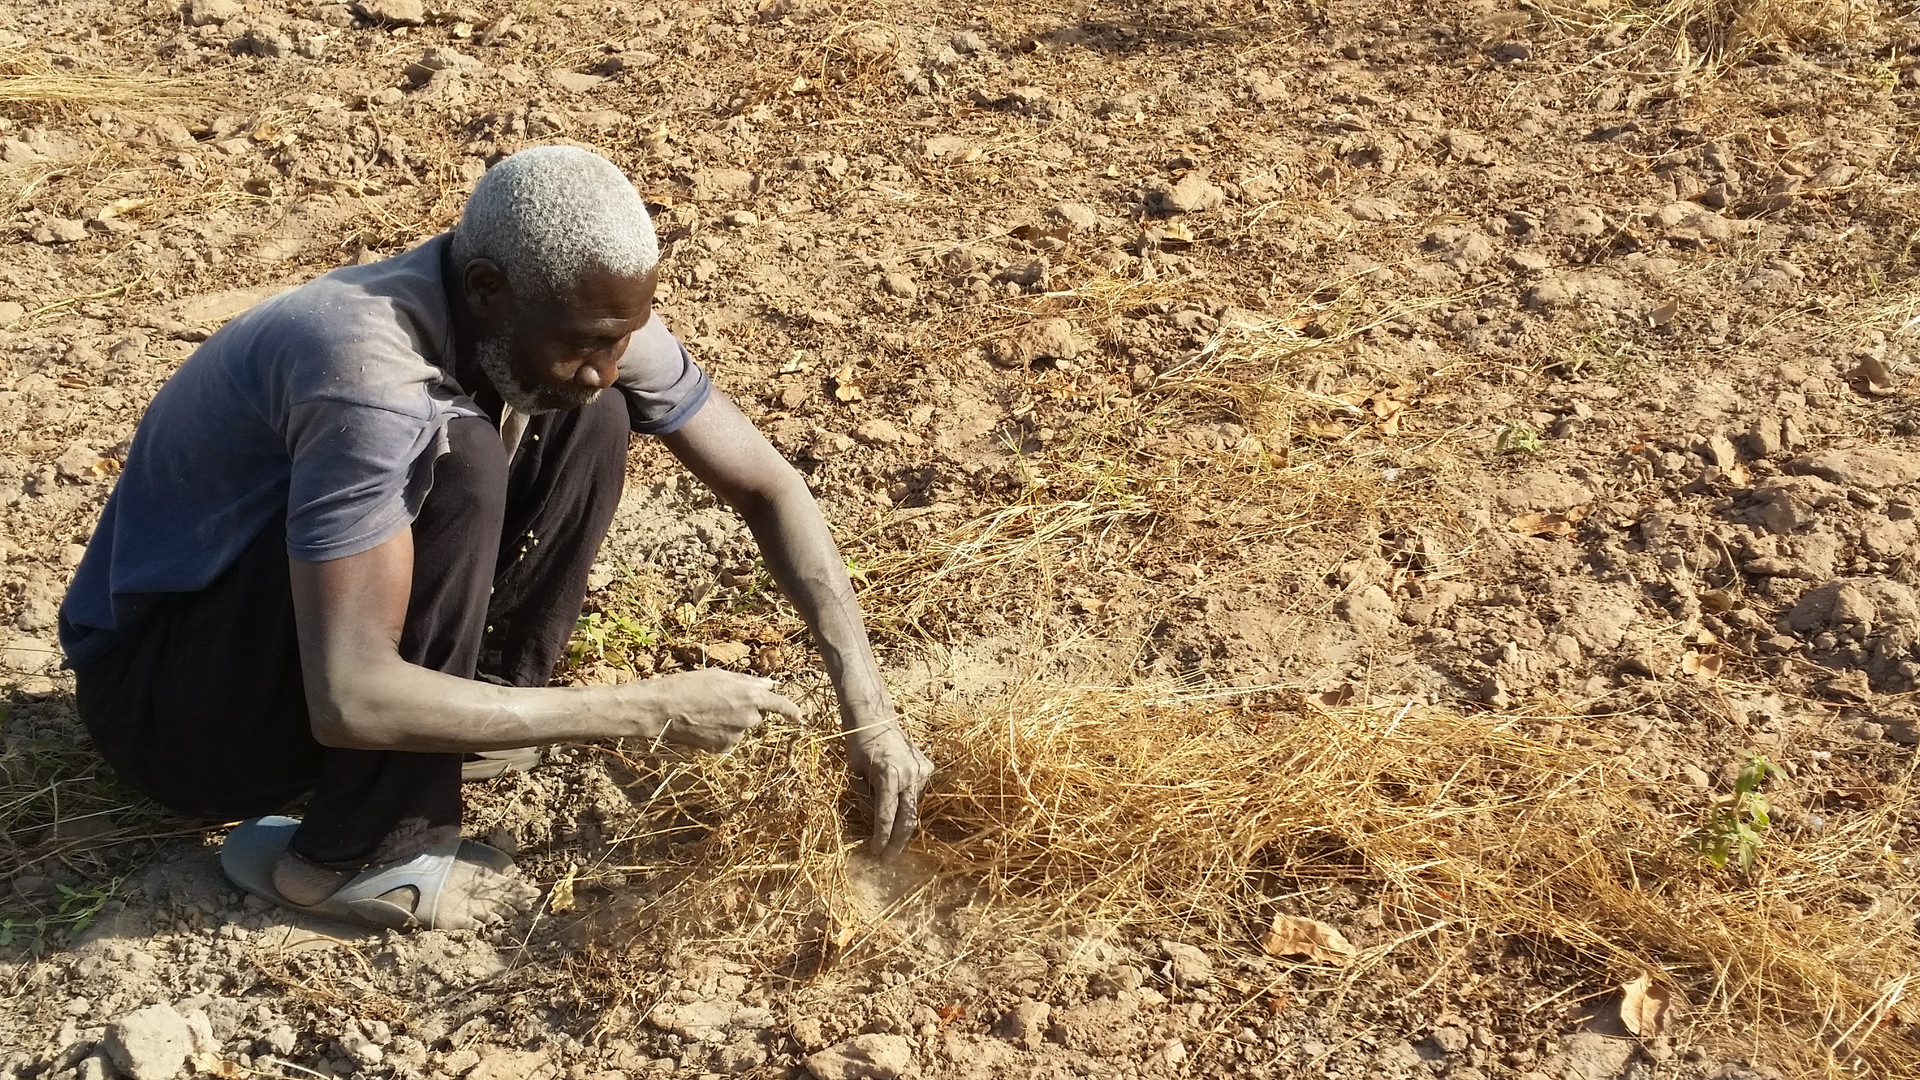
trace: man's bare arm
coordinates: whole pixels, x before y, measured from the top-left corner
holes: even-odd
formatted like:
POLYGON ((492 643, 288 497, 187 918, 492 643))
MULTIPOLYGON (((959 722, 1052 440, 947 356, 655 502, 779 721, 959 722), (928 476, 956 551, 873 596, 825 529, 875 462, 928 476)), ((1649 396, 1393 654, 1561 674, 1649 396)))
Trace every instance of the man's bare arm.
POLYGON ((843 725, 848 734, 850 765, 867 778, 874 792, 875 847, 897 851, 915 831, 919 798, 933 770, 930 761, 901 733, 892 700, 880 676, 846 569, 807 484, 728 398, 717 392, 685 426, 662 439, 677 458, 740 515, 753 535, 772 576, 812 630, 839 699, 843 725))
POLYGON ((568 741, 635 736, 713 750, 724 750, 759 722, 763 710, 798 717, 797 706, 771 690, 771 681, 713 669, 605 688, 506 688, 436 672, 405 662, 398 653, 410 593, 413 553, 411 529, 406 529, 369 551, 329 562, 290 561, 292 587, 306 692, 314 735, 323 744, 342 748, 438 752, 473 752, 568 741))

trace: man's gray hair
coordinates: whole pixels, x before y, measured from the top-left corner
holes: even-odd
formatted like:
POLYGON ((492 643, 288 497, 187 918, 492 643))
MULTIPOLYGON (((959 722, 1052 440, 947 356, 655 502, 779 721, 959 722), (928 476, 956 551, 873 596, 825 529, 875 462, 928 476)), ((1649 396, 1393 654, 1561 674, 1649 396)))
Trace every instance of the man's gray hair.
POLYGON ((653 270, 660 259, 655 231, 643 199, 619 168, 602 156, 584 148, 556 145, 527 149, 507 157, 486 172, 470 196, 452 238, 454 265, 462 270, 475 259, 488 259, 500 267, 517 292, 545 297, 561 295, 594 269, 637 278, 653 270))

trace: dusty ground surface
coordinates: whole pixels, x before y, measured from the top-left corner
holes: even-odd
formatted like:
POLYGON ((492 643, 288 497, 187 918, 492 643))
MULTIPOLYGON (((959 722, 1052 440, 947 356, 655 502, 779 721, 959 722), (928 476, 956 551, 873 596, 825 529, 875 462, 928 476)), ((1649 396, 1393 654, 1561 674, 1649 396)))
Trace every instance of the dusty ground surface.
MULTIPOLYGON (((1083 926, 1076 934, 970 937, 965 909, 896 926, 893 946, 837 964, 800 946, 821 928, 762 907, 673 948, 630 944, 630 920, 709 901, 641 871, 671 845, 649 800, 659 770, 600 748, 558 749, 545 769, 475 788, 470 832, 508 846, 561 901, 496 934, 355 935, 245 901, 215 870, 216 839, 117 800, 89 771, 53 636, 57 603, 147 398, 214 325, 259 298, 344 262, 392 254, 450 225, 470 182, 502 153, 556 139, 598 147, 627 169, 655 206, 669 252, 660 313, 810 479, 855 566, 904 709, 920 732, 1028 680, 1250 689, 1248 702, 1413 702, 1493 715, 1569 718, 1687 826, 1758 752, 1774 762, 1772 831, 1786 838, 1877 820, 1885 855, 1844 900, 1913 935, 1913 819, 1880 820, 1920 741, 1920 419, 1913 406, 1917 29, 1869 3, 1844 33, 1751 48, 1720 64, 1704 31, 1683 41, 1639 11, 1339 2, 1320 7, 1153 0, 1082 5, 760 3, 286 4, 278 0, 5 4, 0 14, 9 85, 0 108, 0 543, 9 784, 0 1076, 530 1076, 765 1075, 1099 1076, 1755 1077, 1782 1066, 1737 1018, 1707 1018, 1640 1041, 1611 1020, 1620 973, 1580 968, 1543 941, 1464 944, 1448 964, 1376 963, 1348 983, 1261 956, 1247 941, 1083 926)), ((768 598, 744 530, 653 447, 641 447, 567 681, 605 681, 714 661, 777 674, 830 715, 797 620, 768 598)), ((1299 903, 1368 948, 1394 939, 1368 894, 1334 883, 1299 903)), ((876 908, 942 870, 927 859, 852 871, 876 908)), ((1912 1027, 1892 1010, 1873 1018, 1920 1064, 1912 1027)))

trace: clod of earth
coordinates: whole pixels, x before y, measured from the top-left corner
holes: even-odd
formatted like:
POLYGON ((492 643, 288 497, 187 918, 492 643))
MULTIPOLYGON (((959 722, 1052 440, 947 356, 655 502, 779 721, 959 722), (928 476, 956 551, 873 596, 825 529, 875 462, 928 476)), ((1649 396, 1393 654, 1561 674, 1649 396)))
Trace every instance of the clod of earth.
POLYGON ((1177 986, 1184 987, 1204 986, 1213 980, 1213 964, 1211 959, 1204 951, 1191 944, 1163 939, 1158 943, 1167 960, 1167 974, 1177 986))
POLYGON ((914 1068, 915 1061, 911 1041, 904 1036, 885 1034, 866 1034, 835 1045, 814 1054, 805 1059, 805 1067, 818 1080, 896 1080, 914 1068))
POLYGON ((989 358, 999 366, 1013 368, 1025 367, 1042 360, 1070 360, 1080 355, 1085 347, 1075 334, 1072 324, 1064 318, 1039 319, 990 342, 987 349, 989 358))
POLYGON ((426 23, 427 11, 424 0, 361 0, 353 6, 365 18, 376 23, 398 26, 418 26, 426 23))
POLYGON ((116 1066, 131 1080, 171 1080, 180 1073, 193 1046, 192 1034, 186 1021, 171 1004, 162 1003, 149 1006, 123 1016, 108 1026, 104 1042, 108 1054, 116 1066))

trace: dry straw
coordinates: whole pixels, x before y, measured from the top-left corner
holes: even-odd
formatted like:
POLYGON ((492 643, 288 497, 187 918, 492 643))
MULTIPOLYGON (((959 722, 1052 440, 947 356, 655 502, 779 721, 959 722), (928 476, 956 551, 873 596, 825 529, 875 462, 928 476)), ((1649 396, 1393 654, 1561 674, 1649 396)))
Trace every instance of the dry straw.
POLYGON ((1897 906, 1860 904, 1861 894, 1902 875, 1885 842, 1920 806, 1910 775, 1878 792, 1870 808, 1831 815, 1821 832, 1770 835, 1750 876, 1712 871, 1685 840, 1707 814, 1706 796, 1666 790, 1574 717, 1543 724, 1421 707, 1342 708, 1250 706, 1183 691, 1025 685, 981 707, 927 717, 929 751, 942 770, 925 803, 923 851, 941 870, 923 889, 878 905, 853 871, 857 839, 831 737, 792 727, 753 741, 735 761, 687 763, 651 774, 650 812, 679 833, 644 870, 675 880, 643 921, 678 941, 701 935, 801 976, 842 950, 909 948, 899 929, 935 906, 967 901, 975 923, 1001 940, 1110 925, 1207 941, 1220 950, 1249 952, 1274 913, 1305 914, 1338 923, 1363 949, 1353 968, 1322 974, 1336 989, 1374 981, 1399 992, 1471 950, 1540 955, 1542 974, 1574 964, 1573 1000, 1649 973, 1686 1003, 1688 1037, 1740 1047, 1798 1075, 1920 1076, 1898 992, 1920 967, 1920 942, 1897 906), (765 957, 772 941, 802 942, 796 956, 765 957))
POLYGON ((0 109, 25 106, 37 109, 84 108, 103 105, 135 106, 161 99, 184 97, 191 81, 146 74, 127 74, 84 66, 77 61, 31 47, 0 49, 0 109))

